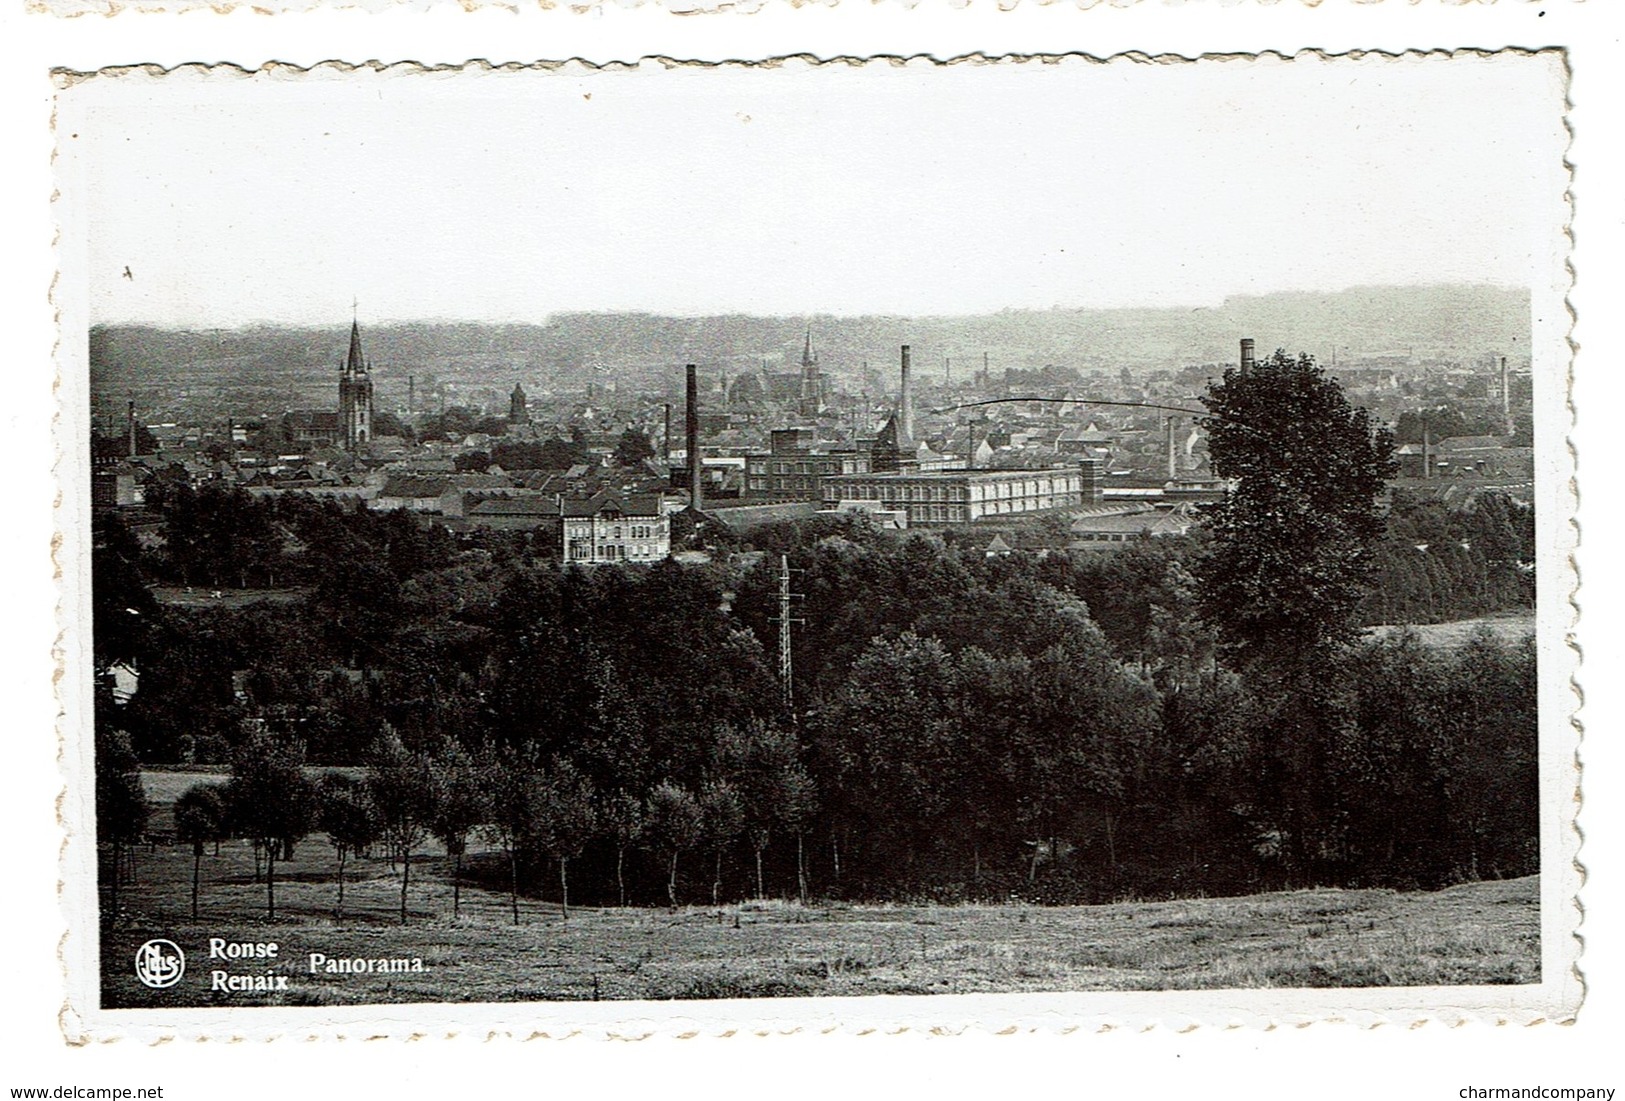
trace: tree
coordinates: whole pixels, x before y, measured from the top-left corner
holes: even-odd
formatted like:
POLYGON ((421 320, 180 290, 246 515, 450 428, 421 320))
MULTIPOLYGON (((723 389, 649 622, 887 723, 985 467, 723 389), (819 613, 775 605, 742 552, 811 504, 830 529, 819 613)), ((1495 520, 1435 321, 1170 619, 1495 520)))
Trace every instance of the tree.
POLYGON ((278 850, 291 850, 292 844, 309 832, 314 822, 316 809, 315 788, 303 771, 304 749, 301 742, 280 740, 259 729, 233 754, 232 777, 227 786, 227 803, 234 828, 266 852, 267 920, 275 919, 275 866, 278 850))
POLYGON ((727 848, 737 840, 745 825, 745 809, 738 790, 727 778, 711 777, 702 784, 698 799, 701 816, 701 834, 711 848, 714 859, 714 872, 711 887, 712 906, 718 905, 721 888, 723 858, 727 848))
POLYGON ((812 781, 798 759, 797 745, 793 733, 762 722, 750 723, 735 735, 738 745, 737 783, 741 793, 744 815, 744 832, 752 848, 755 868, 757 897, 766 897, 762 855, 777 830, 788 829, 798 835, 798 881, 801 895, 805 894, 804 867, 799 841, 801 828, 810 814, 809 802, 812 792, 812 781))
POLYGON ((645 827, 644 804, 639 798, 625 791, 617 791, 605 799, 599 813, 599 819, 616 847, 616 877, 619 905, 624 907, 626 903, 626 892, 624 876, 624 859, 627 849, 643 835, 645 827))
POLYGON ((110 902, 109 913, 116 918, 118 911, 118 890, 122 869, 124 846, 137 840, 144 834, 150 811, 141 780, 139 765, 127 735, 121 731, 99 727, 96 733, 95 794, 98 840, 108 842, 111 850, 110 902))
POLYGON ((335 771, 326 773, 318 783, 319 824, 334 848, 338 863, 338 893, 334 917, 342 919, 345 885, 345 865, 349 854, 361 852, 377 840, 379 832, 378 817, 366 785, 347 774, 335 771))
POLYGON ((513 924, 517 926, 520 920, 518 901, 518 856, 520 848, 536 834, 541 812, 540 772, 534 742, 521 748, 507 747, 482 755, 480 766, 489 800, 488 822, 481 829, 488 840, 499 845, 508 856, 510 869, 510 892, 513 924))
POLYGON ((677 906, 677 880, 679 855, 702 840, 704 821, 701 806, 692 793, 685 788, 668 780, 662 780, 651 792, 648 803, 647 831, 666 858, 668 871, 667 885, 668 899, 673 911, 677 906))
POLYGON ((948 818, 963 807, 964 788, 958 777, 964 728, 955 660, 937 638, 922 638, 910 631, 895 638, 876 636, 858 659, 832 705, 818 717, 818 748, 829 763, 822 789, 841 794, 842 816, 868 838, 870 852, 880 861, 893 864, 892 876, 919 875, 923 858, 936 849, 950 833, 948 818))
POLYGON ((413 850, 427 838, 435 812, 433 782, 428 755, 408 751, 393 730, 387 729, 371 755, 368 767, 367 787, 377 812, 380 836, 391 853, 402 861, 402 874, 399 916, 402 925, 407 923, 407 899, 413 850))
POLYGON ((1206 514, 1216 541, 1198 570, 1203 611, 1243 659, 1277 658, 1292 666, 1313 661, 1324 646, 1349 640, 1356 634, 1356 612, 1384 524, 1377 500, 1395 471, 1392 435, 1375 425, 1364 409, 1350 407, 1341 388, 1304 353, 1293 359, 1280 350, 1245 376, 1232 369, 1201 399, 1211 414, 1204 419, 1214 472, 1237 483, 1233 492, 1206 514))
POLYGON ((568 861, 579 854, 597 833, 597 817, 592 784, 567 758, 555 757, 541 777, 538 785, 539 799, 536 825, 538 846, 558 860, 561 891, 561 911, 564 919, 568 920, 568 861))
POLYGON ((192 847, 194 865, 192 881, 191 914, 195 922, 198 917, 200 869, 205 843, 212 841, 217 843, 225 834, 227 821, 226 801, 223 785, 204 783, 191 786, 176 800, 173 811, 177 840, 192 847))
POLYGON ((430 764, 434 810, 431 829, 453 859, 454 917, 460 916, 460 888, 462 861, 466 851, 468 833, 487 820, 489 803, 482 775, 475 758, 455 739, 445 737, 430 764))
POLYGON ((619 465, 627 467, 635 466, 654 455, 654 450, 647 436, 635 428, 629 427, 621 434, 614 453, 615 460, 619 465))
MULTIPOLYGON (((542 443, 539 455, 539 467, 543 469, 559 469, 566 470, 583 461, 587 455, 587 449, 576 442, 568 442, 558 437, 552 437, 542 443)), ((503 462, 502 458, 498 457, 497 462, 503 462)))

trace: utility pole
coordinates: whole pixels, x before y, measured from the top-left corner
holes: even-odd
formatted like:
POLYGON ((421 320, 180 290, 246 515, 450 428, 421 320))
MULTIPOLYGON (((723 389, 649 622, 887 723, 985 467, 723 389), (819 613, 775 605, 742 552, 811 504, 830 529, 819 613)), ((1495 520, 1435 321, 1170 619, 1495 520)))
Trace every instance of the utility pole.
POLYGON ((1421 416, 1423 432, 1423 449, 1422 456, 1424 481, 1432 478, 1431 453, 1431 438, 1427 415, 1425 410, 1421 416))
POLYGON ((781 566, 779 600, 779 614, 775 619, 779 626, 779 673, 784 704, 794 721, 793 675, 791 625, 806 622, 801 618, 792 616, 792 600, 801 600, 802 594, 792 593, 790 587, 792 573, 800 570, 792 571, 788 564, 788 555, 781 555, 781 566))

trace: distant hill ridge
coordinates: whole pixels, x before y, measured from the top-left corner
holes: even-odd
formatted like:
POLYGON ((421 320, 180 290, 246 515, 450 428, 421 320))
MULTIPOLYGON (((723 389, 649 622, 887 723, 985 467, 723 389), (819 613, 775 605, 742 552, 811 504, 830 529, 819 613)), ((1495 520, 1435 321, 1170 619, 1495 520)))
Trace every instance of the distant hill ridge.
MULTIPOLYGON (((1337 292, 1293 292, 1227 298, 1219 308, 1159 308, 1011 310, 961 317, 718 315, 686 318, 644 313, 559 312, 536 324, 420 321, 363 326, 365 347, 380 376, 434 372, 444 379, 492 366, 555 381, 590 377, 600 371, 656 372, 688 362, 735 371, 768 363, 773 370, 795 365, 807 327, 825 370, 854 377, 863 361, 891 378, 898 344, 912 344, 917 369, 930 379, 940 377, 947 356, 957 378, 979 368, 985 351, 994 370, 1063 365, 1083 370, 1157 367, 1232 362, 1239 337, 1253 336, 1262 352, 1278 347, 1341 359, 1386 354, 1430 356, 1527 355, 1531 323, 1529 290, 1477 285, 1355 287, 1337 292)), ((344 351, 348 320, 321 327, 266 325, 229 330, 177 331, 130 325, 96 326, 89 333, 93 391, 105 393, 153 381, 153 374, 196 374, 218 385, 267 384, 335 366, 344 351)))

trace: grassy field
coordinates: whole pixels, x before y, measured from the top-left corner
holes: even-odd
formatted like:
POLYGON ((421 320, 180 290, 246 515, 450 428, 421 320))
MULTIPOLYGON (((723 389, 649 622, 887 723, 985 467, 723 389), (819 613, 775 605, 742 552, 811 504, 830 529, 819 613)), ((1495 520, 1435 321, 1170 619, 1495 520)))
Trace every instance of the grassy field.
MULTIPOLYGON (((1416 631, 1424 644, 1437 647, 1450 648, 1459 646, 1468 640, 1479 627, 1488 627, 1502 642, 1513 642, 1535 633, 1535 616, 1532 610, 1499 613, 1470 619, 1432 624, 1418 624, 1410 628, 1416 631)), ((1405 626, 1385 625, 1368 629, 1373 636, 1384 637, 1405 630, 1405 626)))
POLYGON ((1528 983, 1540 979, 1537 886, 1535 878, 1464 885, 1433 893, 1318 889, 1234 898, 1066 907, 1007 905, 798 905, 769 901, 717 908, 653 909, 574 909, 566 922, 557 904, 521 899, 521 925, 513 925, 505 894, 464 886, 462 916, 454 921, 441 859, 415 862, 408 926, 397 924, 399 878, 381 860, 354 863, 343 921, 334 920, 331 850, 311 839, 278 871, 278 920, 268 924, 247 845, 235 842, 204 858, 200 921, 189 920, 191 855, 179 846, 140 852, 136 884, 124 890, 125 918, 103 937, 104 1006, 137 1006, 707 998, 781 996, 1438 984, 1528 983), (228 993, 210 990, 212 969, 260 975, 266 966, 208 959, 208 939, 278 942, 276 973, 290 978, 285 993, 228 993), (175 987, 153 991, 136 982, 131 961, 137 947, 152 936, 174 940, 187 954, 187 974, 175 987), (334 958, 420 958, 424 970, 405 974, 309 974, 308 956, 315 951, 334 958))
POLYGON ((310 590, 301 588, 255 589, 215 589, 207 587, 151 586, 150 591, 155 599, 162 604, 190 608, 212 607, 234 610, 262 603, 295 603, 305 598, 310 590))

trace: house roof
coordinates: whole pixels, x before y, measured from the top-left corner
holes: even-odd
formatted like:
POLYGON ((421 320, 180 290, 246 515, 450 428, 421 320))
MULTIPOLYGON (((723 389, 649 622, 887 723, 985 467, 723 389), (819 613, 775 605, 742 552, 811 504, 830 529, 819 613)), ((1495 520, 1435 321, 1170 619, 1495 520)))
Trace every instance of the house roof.
POLYGON ((449 476, 443 475, 424 476, 395 474, 390 476, 379 493, 379 497, 390 498, 419 499, 432 497, 437 498, 444 494, 453 484, 449 476))
POLYGON ((1454 451, 1501 450, 1502 442, 1499 438, 1491 436, 1464 436, 1462 437, 1450 437, 1440 440, 1436 446, 1439 451, 1454 451))
POLYGON ((1060 434, 1058 440, 1068 442, 1080 442, 1098 444, 1106 444, 1115 441, 1115 434, 1101 430, 1096 422, 1092 421, 1084 428, 1070 428, 1060 434))
POLYGON ((658 495, 648 494, 643 495, 611 493, 601 493, 587 499, 567 499, 562 502, 561 515, 567 518, 590 518, 611 510, 627 516, 659 516, 661 512, 661 500, 658 495))
POLYGON ((450 486, 466 489, 510 488, 513 483, 507 475, 486 473, 469 472, 451 475, 448 480, 450 486))
POLYGON ((1190 528, 1194 521, 1190 513, 1177 509, 1172 511, 1158 510, 1140 510, 1093 514, 1080 517, 1071 524, 1070 529, 1075 535, 1090 534, 1137 534, 1143 532, 1154 534, 1182 534, 1190 528))
POLYGON ((876 437, 874 446, 876 450, 887 451, 895 450, 906 454, 916 451, 915 443, 903 430, 897 414, 893 413, 887 420, 876 437))
POLYGON ((283 423, 291 428, 325 432, 338 432, 341 428, 340 412, 329 410, 289 410, 284 414, 283 423))
POLYGON ((558 502, 550 498, 535 496, 519 497, 496 497, 483 500, 466 510, 468 516, 504 516, 547 517, 558 516, 560 512, 558 502))

